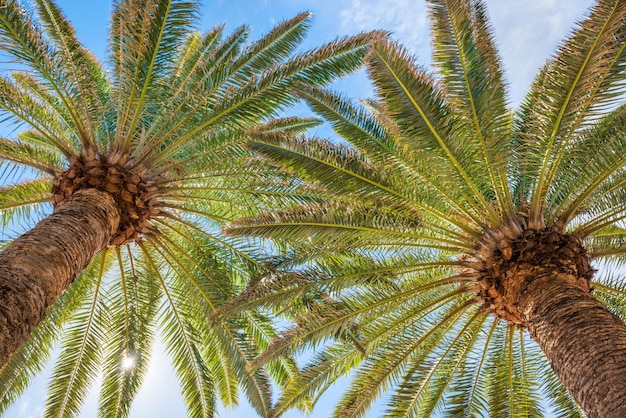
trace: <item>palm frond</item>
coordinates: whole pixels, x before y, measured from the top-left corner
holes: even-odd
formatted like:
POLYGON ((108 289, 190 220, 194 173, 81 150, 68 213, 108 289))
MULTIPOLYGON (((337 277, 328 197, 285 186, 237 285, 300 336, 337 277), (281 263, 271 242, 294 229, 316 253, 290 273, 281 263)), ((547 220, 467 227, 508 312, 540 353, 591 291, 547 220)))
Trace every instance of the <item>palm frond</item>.
POLYGON ((397 45, 389 41, 379 41, 374 44, 368 59, 368 65, 378 94, 385 102, 390 117, 397 124, 402 136, 410 140, 412 150, 424 152, 431 155, 432 159, 441 162, 443 171, 450 176, 449 183, 457 185, 466 205, 473 210, 476 215, 481 214, 493 223, 497 223, 497 217, 486 200, 490 198, 490 190, 481 190, 480 185, 488 183, 482 171, 478 169, 474 162, 481 159, 481 155, 476 155, 476 150, 466 150, 460 137, 462 128, 453 116, 452 108, 445 101, 442 93, 436 85, 434 79, 423 70, 414 66, 407 52, 397 45))
POLYGON ((93 279, 98 277, 103 267, 101 263, 106 260, 102 257, 96 257, 88 268, 78 276, 72 285, 48 311, 45 319, 40 323, 31 336, 10 359, 8 363, 0 370, 0 414, 4 414, 10 406, 27 387, 31 379, 42 370, 53 352, 54 345, 60 338, 63 333, 63 325, 77 313, 88 299, 92 297, 98 281, 93 279))
POLYGON ((355 377, 354 383, 342 398, 337 407, 336 415, 342 417, 363 417, 373 402, 403 374, 407 364, 412 361, 417 361, 439 344, 449 329, 462 320, 463 315, 470 305, 466 303, 454 303, 434 316, 433 321, 425 320, 418 327, 415 323, 413 330, 406 330, 414 333, 415 338, 404 339, 396 343, 393 351, 383 350, 369 356, 355 377))
POLYGON ((248 83, 250 76, 267 70, 271 70, 277 63, 286 59, 294 52, 296 47, 304 38, 309 29, 311 21, 311 13, 301 13, 291 19, 281 22, 276 26, 267 34, 242 51, 241 57, 233 63, 236 71, 233 75, 232 84, 242 86, 248 83))
POLYGON ((489 176, 489 183, 480 185, 483 190, 491 192, 498 201, 501 208, 510 209, 513 204, 507 178, 507 168, 504 164, 508 161, 512 151, 508 139, 510 128, 506 97, 506 91, 500 61, 495 48, 492 32, 487 20, 485 7, 482 1, 456 0, 429 1, 429 9, 433 26, 434 44, 434 61, 445 82, 446 96, 454 107, 456 112, 464 118, 471 133, 464 138, 465 147, 477 148, 473 155, 479 156, 489 176))
POLYGON ((363 353, 339 343, 326 348, 313 359, 296 377, 292 379, 274 408, 276 415, 280 416, 290 409, 298 406, 308 412, 312 410, 316 394, 322 393, 332 385, 335 380, 348 374, 352 368, 362 360, 363 353))
MULTIPOLYGON (((66 110, 70 113, 72 121, 78 132, 79 138, 85 138, 82 128, 82 117, 77 113, 78 109, 74 101, 75 97, 72 93, 72 80, 68 80, 67 75, 63 70, 64 66, 60 64, 60 58, 57 50, 46 38, 41 27, 36 22, 32 15, 16 0, 4 0, 0 9, 0 48, 9 53, 11 57, 34 73, 61 100, 66 110)), ((32 121, 43 121, 47 118, 39 118, 32 121)))
POLYGON ((324 122, 320 119, 315 117, 285 117, 281 118, 274 118, 265 123, 257 125, 254 129, 254 131, 286 132, 297 135, 303 134, 311 129, 321 126, 324 122))
POLYGON ((141 116, 145 112, 146 96, 158 79, 157 75, 165 70, 170 66, 178 45, 189 32, 196 19, 197 6, 192 2, 184 0, 120 0, 114 4, 114 9, 111 28, 111 56, 116 82, 115 88, 120 105, 118 110, 116 143, 120 151, 127 152, 141 116))
POLYGON ((289 93, 289 89, 295 82, 304 82, 323 85, 336 78, 355 70, 359 65, 367 50, 368 43, 373 34, 363 34, 348 38, 334 41, 317 50, 310 51, 292 58, 273 70, 265 73, 257 78, 252 78, 244 85, 238 88, 226 88, 219 101, 204 109, 205 116, 191 124, 187 123, 192 116, 183 119, 176 125, 181 131, 178 137, 152 161, 158 162, 171 157, 184 145, 201 132, 207 132, 217 124, 224 126, 240 127, 258 121, 260 115, 267 117, 274 115, 280 108, 294 103, 296 99, 289 93))
POLYGON ((171 356, 173 366, 179 379, 182 393, 190 415, 194 417, 209 417, 213 415, 216 401, 214 382, 211 378, 210 371, 202 357, 200 349, 200 337, 188 315, 189 311, 181 310, 187 295, 173 283, 161 274, 162 268, 158 265, 146 245, 141 244, 142 253, 146 260, 151 274, 156 278, 164 295, 163 302, 164 306, 161 310, 160 327, 167 353, 171 356))
POLYGON ((529 344, 523 331, 510 324, 499 322, 499 324, 494 324, 490 332, 490 340, 491 348, 486 346, 484 356, 481 360, 491 372, 484 380, 487 384, 483 393, 479 394, 478 403, 489 416, 507 417, 512 416, 543 416, 542 399, 538 389, 539 385, 539 374, 530 366, 532 357, 541 353, 535 344, 529 344))
POLYGON ((600 185, 579 210, 580 211, 571 223, 577 233, 584 237, 590 236, 604 229, 615 225, 619 225, 621 220, 625 218, 626 210, 623 199, 626 194, 624 187, 626 172, 619 172, 600 185))
POLYGON ((91 386, 98 376, 100 365, 99 356, 103 341, 103 332, 102 325, 97 308, 98 301, 102 296, 103 281, 106 270, 106 258, 108 253, 106 251, 102 253, 99 272, 95 278, 95 286, 81 308, 72 318, 68 326, 68 335, 64 338, 61 353, 56 363, 50 383, 45 413, 46 416, 76 416, 91 386))
POLYGON ((624 40, 626 34, 623 23, 626 12, 621 1, 598 1, 587 18, 580 22, 568 40, 560 47, 557 55, 547 63, 532 87, 521 109, 517 129, 520 142, 520 150, 525 173, 535 176, 533 181, 535 190, 531 203, 534 221, 539 223, 549 190, 554 185, 556 173, 564 169, 565 158, 578 131, 595 120, 600 112, 613 105, 623 88, 624 40))
MULTIPOLYGON (((210 271, 205 270, 213 261, 200 263, 192 270, 176 260, 166 247, 157 242, 161 248, 154 248, 176 274, 176 276, 185 279, 176 284, 172 289, 180 289, 172 293, 172 303, 176 303, 181 314, 187 316, 187 321, 192 322, 193 326, 202 342, 198 346, 212 371, 212 378, 216 385, 216 390, 225 404, 237 403, 237 382, 240 382, 247 394, 250 401, 262 416, 267 416, 271 407, 271 393, 268 378, 263 370, 253 373, 247 373, 247 363, 259 353, 254 343, 240 328, 236 321, 233 323, 222 321, 218 327, 209 328, 206 320, 197 321, 191 313, 201 311, 203 319, 211 314, 219 304, 223 303, 224 297, 216 294, 203 278, 207 276, 223 275, 223 268, 214 268, 210 271), (195 298, 188 298, 184 301, 177 300, 179 291, 186 295, 192 294, 199 295, 195 298)), ((208 256, 192 249, 195 258, 208 256)))
POLYGON ((95 147, 96 133, 92 122, 98 120, 105 109, 108 83, 101 66, 87 49, 83 47, 77 38, 74 29, 64 16, 58 6, 51 0, 37 0, 36 4, 38 12, 47 34, 54 43, 59 57, 59 62, 66 70, 65 75, 74 103, 75 109, 67 109, 72 113, 76 113, 75 121, 81 142, 86 147, 95 147), (81 114, 86 116, 79 118, 81 114))
POLYGON ((459 237, 430 236, 423 233, 419 215, 408 208, 387 207, 374 201, 369 205, 355 203, 333 202, 328 201, 323 204, 302 205, 292 210, 276 211, 248 219, 239 220, 231 224, 228 230, 231 234, 267 237, 284 241, 307 241, 314 245, 323 245, 333 246, 350 245, 353 247, 375 243, 383 247, 390 238, 396 243, 405 241, 407 245, 417 242, 425 248, 431 248, 437 244, 459 249, 464 248, 465 244, 459 237))
MULTIPOLYGON (((78 152, 73 142, 66 139, 73 136, 70 130, 72 126, 68 128, 57 119, 57 109, 49 107, 43 102, 39 102, 21 89, 16 83, 4 77, 0 77, 0 106, 4 112, 7 112, 20 123, 26 123, 35 129, 41 137, 48 145, 52 145, 66 157, 69 157, 78 152)), ((65 119, 60 119, 65 123, 65 119)))
POLYGON ((560 222, 567 223, 577 215, 584 211, 589 202, 602 200, 608 189, 610 191, 618 179, 622 177, 623 166, 626 162, 620 153, 615 153, 614 150, 621 149, 626 146, 623 132, 626 125, 626 106, 622 106, 603 118, 595 125, 580 134, 580 142, 574 151, 569 152, 563 163, 570 167, 577 167, 557 174, 558 184, 551 193, 553 199, 559 206, 551 211, 553 217, 558 216, 560 222), (554 198, 559 198, 563 200, 559 202, 554 198))
POLYGON ((449 334, 450 340, 445 342, 445 348, 441 348, 441 352, 434 352, 432 358, 422 359, 414 359, 407 365, 408 369, 394 397, 389 401, 390 409, 386 414, 396 417, 423 416, 431 416, 443 400, 448 386, 461 365, 465 363, 466 359, 475 343, 487 315, 479 312, 474 312, 453 338, 449 334))
POLYGON ((160 289, 147 271, 141 271, 131 267, 143 265, 137 260, 131 262, 124 257, 134 257, 130 250, 126 256, 118 247, 116 254, 119 267, 120 283, 115 283, 107 289, 100 307, 105 325, 105 340, 103 346, 103 376, 100 391, 99 416, 122 417, 129 415, 131 404, 139 389, 147 372, 155 334, 155 321, 161 297, 160 289))
POLYGON ((31 215, 31 211, 42 213, 42 206, 52 201, 50 193, 51 183, 50 179, 40 179, 21 183, 0 187, 0 214, 2 226, 6 227, 12 222, 18 222, 24 219, 29 219, 31 215))
MULTIPOLYGON (((63 166, 59 155, 47 149, 30 144, 26 142, 19 142, 3 138, 0 138, 0 158, 19 164, 30 167, 52 176, 58 172, 63 170, 63 166)), ((24 136, 25 140, 29 136, 24 136)))
POLYGON ((351 148, 321 140, 290 137, 274 133, 255 134, 256 141, 250 145, 251 149, 261 153, 267 158, 275 161, 305 180, 313 181, 338 194, 347 193, 368 200, 385 200, 400 207, 415 207, 422 214, 421 221, 426 222, 426 215, 443 230, 452 230, 448 225, 459 228, 470 235, 474 232, 470 225, 453 216, 445 214, 433 205, 419 201, 424 197, 418 194, 420 190, 408 187, 405 179, 383 173, 370 163, 367 157, 351 148))
POLYGON ((322 116, 331 123, 335 132, 347 141, 354 145, 375 165, 383 172, 383 167, 391 166, 402 171, 404 175, 414 180, 413 185, 423 182, 427 183, 429 187, 419 191, 415 195, 438 197, 453 206, 462 216, 472 218, 473 213, 457 203, 463 197, 457 193, 456 188, 450 189, 432 174, 432 170, 425 171, 426 164, 420 160, 418 155, 410 151, 411 145, 400 136, 394 134, 394 128, 388 119, 379 114, 374 114, 365 106, 356 106, 338 94, 311 86, 299 85, 296 90, 298 95, 303 98, 316 113, 322 116))
MULTIPOLYGON (((254 311, 248 311, 244 314, 245 324, 245 333, 251 336, 260 353, 267 349, 272 342, 278 337, 278 332, 274 326, 274 321, 273 317, 254 311)), ((276 360, 268 363, 265 367, 268 373, 276 384, 283 389, 286 387, 288 380, 295 378, 299 372, 298 366, 294 359, 290 357, 281 357, 276 360)))
POLYGON ((485 384, 487 376, 489 372, 486 366, 486 361, 491 345, 491 339, 495 331, 499 321, 497 318, 493 318, 490 327, 480 345, 477 345, 476 356, 472 358, 466 363, 465 367, 458 377, 452 384, 451 389, 452 394, 447 404, 447 409, 443 415, 460 417, 488 415, 489 410, 486 403, 488 390, 485 384))
POLYGON ((194 113, 200 111, 207 100, 211 103, 215 102, 219 91, 229 78, 231 65, 241 51, 248 36, 248 28, 244 26, 239 27, 229 36, 220 43, 223 27, 219 26, 202 36, 197 52, 192 54, 182 51, 178 66, 183 67, 184 72, 176 71, 173 80, 167 80, 177 88, 174 93, 163 92, 169 96, 165 101, 161 99, 158 114, 152 121, 151 125, 134 151, 138 154, 137 159, 141 161, 154 154, 174 138, 178 131, 194 117, 194 113), (184 100, 187 94, 200 95, 195 101, 184 100))
POLYGON ((428 296, 444 294, 432 302, 417 304, 415 308, 410 310, 410 318, 420 316, 425 317, 424 312, 432 313, 431 308, 435 306, 440 307, 441 302, 453 300, 463 293, 462 289, 449 290, 449 284, 455 282, 448 280, 442 280, 431 284, 410 287, 404 291, 394 292, 390 290, 382 291, 376 287, 355 292, 355 296, 341 299, 337 301, 330 300, 323 296, 307 303, 305 313, 299 316, 299 323, 282 334, 254 364, 258 366, 268 359, 272 359, 283 353, 301 350, 305 347, 314 347, 331 338, 336 338, 361 323, 373 322, 367 329, 373 330, 373 335, 370 340, 364 340, 358 343, 357 349, 367 351, 369 345, 374 350, 384 339, 380 334, 385 334, 397 332, 398 328, 388 328, 390 321, 385 315, 380 319, 381 312, 388 311, 391 306, 404 303, 414 303, 428 296))
POLYGON ((425 291, 452 284, 467 282, 472 280, 471 275, 453 275, 456 262, 431 262, 426 255, 430 250, 426 250, 424 254, 402 254, 395 257, 372 259, 371 255, 350 255, 335 261, 327 257, 311 266, 302 267, 296 271, 277 271, 271 274, 264 274, 257 277, 235 298, 224 304, 215 315, 229 315, 239 313, 252 307, 288 306, 293 311, 298 304, 298 299, 307 295, 333 294, 352 288, 358 289, 382 286, 389 287, 390 283, 396 284, 384 293, 378 293, 374 299, 363 294, 360 296, 374 304, 368 309, 404 300, 425 291), (403 277, 408 277, 405 291, 401 291, 399 285, 403 277))

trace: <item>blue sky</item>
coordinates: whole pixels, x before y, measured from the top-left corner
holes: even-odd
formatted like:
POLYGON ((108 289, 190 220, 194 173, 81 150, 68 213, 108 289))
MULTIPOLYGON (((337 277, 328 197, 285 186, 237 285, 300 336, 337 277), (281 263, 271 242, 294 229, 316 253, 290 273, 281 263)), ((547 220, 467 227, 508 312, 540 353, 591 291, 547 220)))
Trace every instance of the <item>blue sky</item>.
MULTIPOLYGON (((249 24, 252 30, 251 39, 256 39, 282 20, 290 18, 302 11, 312 11, 315 19, 311 32, 303 47, 307 49, 340 36, 375 29, 386 29, 417 56, 419 63, 429 65, 430 45, 424 0, 216 0, 202 2, 202 30, 226 21, 228 32, 242 24, 249 24)), ((591 4, 592 0, 486 0, 511 92, 512 104, 518 104, 537 70, 569 31, 574 21, 581 17, 591 4)), ((186 417, 175 377, 169 366, 169 361, 157 344, 150 370, 131 412, 131 417, 186 417)), ((108 21, 112 0, 57 0, 76 28, 81 39, 95 54, 104 59, 106 52, 108 21)), ((41 417, 49 369, 33 382, 30 388, 5 415, 10 418, 34 418, 41 417)), ((365 76, 360 74, 338 84, 338 88, 355 97, 367 96, 372 93, 365 76)), ((312 416, 321 418, 330 416, 342 384, 338 384, 323 396, 312 416)), ((96 417, 97 401, 97 387, 86 401, 81 417, 87 418, 96 417)), ((253 410, 243 402, 237 409, 221 412, 220 417, 255 417, 253 410)), ((302 413, 292 412, 286 418, 303 417, 302 413)), ((371 417, 380 416, 380 411, 372 411, 371 417)))

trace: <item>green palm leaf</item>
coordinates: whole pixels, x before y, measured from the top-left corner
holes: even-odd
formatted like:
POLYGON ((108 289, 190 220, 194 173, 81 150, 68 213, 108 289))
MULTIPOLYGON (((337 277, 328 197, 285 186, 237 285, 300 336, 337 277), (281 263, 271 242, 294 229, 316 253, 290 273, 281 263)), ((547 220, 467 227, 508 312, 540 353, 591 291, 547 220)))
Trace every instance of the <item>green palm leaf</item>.
POLYGON ((302 187, 321 190, 318 200, 233 221, 225 230, 231 235, 271 238, 284 253, 274 259, 271 273, 260 274, 237 298, 218 309, 215 318, 258 306, 284 315, 294 323, 253 363, 257 367, 282 355, 297 355, 313 347, 321 351, 286 388, 275 410, 281 414, 293 407, 308 407, 341 375, 351 380, 334 411, 334 416, 366 416, 377 402, 386 402, 385 416, 574 416, 615 414, 623 398, 619 384, 626 362, 606 367, 606 356, 621 357, 626 338, 623 279, 625 202, 623 105, 618 107, 626 76, 624 70, 625 2, 599 0, 538 75, 519 111, 508 109, 506 86, 482 0, 429 0, 436 73, 417 66, 404 47, 378 37, 365 61, 377 98, 357 104, 335 92, 305 85, 294 87, 314 112, 329 122, 342 142, 281 133, 254 132, 251 149, 302 179, 302 187), (593 391, 581 388, 602 369, 608 374, 588 385, 616 395, 591 399, 593 391), (592 311, 607 319, 605 325, 590 317, 592 311), (611 272, 593 277, 598 266, 611 272), (599 355, 601 342, 614 338, 599 355), (585 363, 565 360, 585 357, 585 363))
POLYGON ((199 342, 200 336, 188 318, 184 303, 186 296, 180 288, 176 288, 173 283, 167 283, 166 278, 160 273, 161 268, 156 263, 153 257, 145 247, 141 247, 149 268, 149 272, 157 278, 160 283, 164 298, 162 325, 163 338, 166 345, 166 349, 174 360, 173 365, 181 384, 181 388, 185 402, 192 417, 203 417, 210 416, 215 404, 214 382, 211 378, 209 369, 203 360, 199 348, 199 342))
POLYGON ((81 307, 85 300, 92 295, 97 284, 95 279, 103 268, 102 262, 104 257, 96 257, 91 264, 75 281, 75 285, 68 289, 57 302, 49 310, 46 319, 40 323, 26 343, 13 355, 8 363, 0 372, 0 381, 2 382, 0 398, 0 413, 5 413, 10 406, 28 386, 31 379, 42 370, 49 360, 54 344, 63 337, 63 325, 69 321, 81 307))
POLYGON ((6 227, 14 217, 25 219, 30 217, 31 211, 42 212, 44 204, 50 202, 49 192, 52 182, 48 179, 40 179, 0 188, 0 211, 3 227, 6 227))
POLYGON ((103 345, 103 382, 100 391, 99 415, 115 417, 128 416, 132 400, 137 393, 148 369, 151 351, 154 339, 156 317, 162 294, 153 281, 149 280, 149 271, 126 270, 126 266, 142 265, 139 259, 132 262, 124 257, 133 257, 132 253, 124 256, 118 247, 116 254, 119 268, 120 283, 107 289, 100 308, 106 325, 106 341, 103 345))
POLYGON ((525 173, 534 173, 537 192, 533 195, 532 204, 533 216, 538 218, 541 205, 555 179, 555 173, 563 171, 564 157, 576 131, 582 126, 589 125, 604 110, 614 102, 621 89, 621 67, 625 58, 623 38, 625 34, 622 21, 626 12, 619 2, 601 2, 596 3, 588 18, 581 22, 567 42, 560 48, 558 56, 547 63, 540 78, 536 79, 522 108, 519 130, 524 156, 523 164, 525 173), (525 153, 526 143, 534 151, 525 153))
POLYGON ((484 164, 489 176, 489 182, 481 188, 492 191, 503 208, 512 204, 504 163, 509 159, 511 151, 508 147, 506 137, 510 130, 502 70, 487 19, 485 7, 481 1, 472 4, 468 1, 458 2, 439 1, 429 3, 435 41, 434 60, 442 75, 446 92, 456 111, 464 117, 474 133, 465 138, 465 144, 472 148, 472 154, 484 164))
MULTIPOLYGON (((297 83, 327 84, 359 67, 375 34, 360 34, 303 52, 299 47, 311 24, 310 14, 304 13, 282 23, 254 42, 248 42, 249 29, 245 25, 226 35, 223 24, 199 33, 198 0, 115 0, 110 25, 109 67, 103 65, 82 46, 72 25, 53 0, 35 0, 33 11, 23 8, 17 0, 5 0, 0 3, 0 47, 20 71, 8 71, 0 80, 0 110, 5 120, 27 128, 0 140, 2 192, 0 207, 5 225, 29 225, 31 211, 52 212, 51 220, 62 211, 80 217, 98 207, 98 195, 112 205, 111 228, 96 228, 93 222, 76 222, 77 229, 86 229, 85 239, 71 248, 95 253, 72 255, 68 248, 60 248, 55 261, 65 260, 69 266, 54 285, 57 294, 72 283, 59 301, 69 305, 50 308, 49 317, 0 372, 1 407, 4 412, 47 361, 52 344, 58 341, 59 357, 51 376, 45 416, 77 416, 89 390, 100 382, 99 416, 127 416, 147 372, 154 339, 160 334, 177 375, 189 416, 214 417, 218 402, 235 406, 244 396, 263 417, 272 415, 272 386, 281 387, 298 373, 294 359, 280 357, 264 368, 251 369, 250 364, 277 335, 274 319, 265 312, 242 312, 233 319, 207 320, 215 311, 244 288, 252 277, 269 274, 274 250, 259 240, 225 236, 221 227, 236 218, 254 216, 273 208, 313 202, 328 194, 321 188, 300 189, 301 181, 259 158, 244 146, 249 140, 248 132, 299 136, 322 122, 311 117, 269 120, 300 99, 292 91, 297 83), (86 260, 96 255, 86 280, 74 259, 86 260), (83 210, 72 210, 82 194, 91 196, 83 210), (30 358, 38 342, 42 352, 30 358)), ((42 269, 52 252, 35 245, 38 266, 13 266, 17 272, 42 269)), ((41 321, 46 308, 35 306, 32 322, 41 321)), ((1 332, 0 348, 7 348, 6 333, 1 332)))
POLYGON ((101 322, 98 318, 98 313, 95 307, 102 294, 107 252, 103 252, 100 264, 100 270, 94 279, 95 287, 85 299, 81 308, 73 317, 69 325, 67 335, 54 371, 54 378, 51 382, 46 407, 45 416, 59 416, 57 417, 76 415, 87 394, 88 390, 95 380, 100 366, 98 359, 103 341, 103 331, 101 322))
POLYGON ((76 110, 90 117, 80 120, 76 115, 75 119, 81 123, 84 121, 86 126, 77 126, 81 136, 81 143, 85 145, 89 144, 95 136, 94 128, 92 124, 105 109, 105 99, 107 99, 107 87, 106 78, 99 64, 91 54, 80 43, 70 23, 66 20, 58 6, 54 2, 44 1, 38 1, 36 5, 46 32, 57 47, 56 51, 60 54, 60 63, 66 67, 68 71, 64 74, 67 78, 75 104, 76 110))
POLYGON ((380 91, 389 93, 388 105, 390 117, 397 122, 402 135, 413 140, 424 140, 423 144, 412 144, 412 149, 433 150, 433 158, 443 161, 445 173, 453 173, 453 184, 463 184, 461 192, 467 204, 479 210, 490 212, 484 193, 479 191, 477 184, 479 173, 469 172, 473 162, 477 157, 463 149, 462 142, 455 132, 456 126, 451 110, 435 87, 434 80, 423 70, 413 67, 407 53, 392 43, 378 43, 373 49, 369 63, 374 79, 374 84, 380 91), (414 122, 407 123, 408 119, 414 122))

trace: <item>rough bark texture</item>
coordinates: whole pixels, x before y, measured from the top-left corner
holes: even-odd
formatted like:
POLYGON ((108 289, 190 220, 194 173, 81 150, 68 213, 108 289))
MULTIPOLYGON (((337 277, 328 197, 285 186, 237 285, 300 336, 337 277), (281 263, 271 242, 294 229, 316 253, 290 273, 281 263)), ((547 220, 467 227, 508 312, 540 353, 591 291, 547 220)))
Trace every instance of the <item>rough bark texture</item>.
POLYGON ((601 418, 626 417, 626 325, 617 317, 612 314, 596 299, 577 284, 576 278, 566 274, 554 272, 539 278, 528 285, 520 298, 520 310, 523 314, 530 334, 539 344, 561 381, 589 418, 601 418))
POLYGON ((523 288, 546 272, 546 265, 575 282, 584 291, 589 293, 590 289, 589 281, 594 273, 589 256, 585 249, 581 238, 573 234, 566 234, 555 228, 546 228, 542 230, 524 230, 516 238, 501 232, 490 237, 482 246, 475 258, 484 260, 484 264, 478 284, 479 288, 477 299, 483 303, 483 309, 507 321, 525 327, 525 321, 518 307, 520 293, 523 288))
POLYGON ((52 305, 80 272, 86 267, 97 253, 106 248, 111 238, 118 229, 120 218, 118 206, 110 194, 93 189, 84 189, 77 192, 57 207, 54 213, 43 220, 34 228, 17 239, 0 254, 0 368, 5 364, 10 356, 28 337, 33 329, 43 318, 48 307, 52 305))
MULTIPOLYGON (((114 247, 135 241, 154 232, 153 227, 149 219, 161 213, 157 196, 159 191, 159 187, 156 181, 146 174, 145 167, 125 165, 118 161, 109 161, 105 155, 98 155, 88 159, 83 156, 72 158, 69 169, 58 176, 52 189, 55 206, 61 204, 79 190, 88 189, 96 189, 107 193, 113 196, 118 205, 120 213, 120 225, 109 243, 114 247)), ((157 179, 164 179, 161 175, 157 179)))

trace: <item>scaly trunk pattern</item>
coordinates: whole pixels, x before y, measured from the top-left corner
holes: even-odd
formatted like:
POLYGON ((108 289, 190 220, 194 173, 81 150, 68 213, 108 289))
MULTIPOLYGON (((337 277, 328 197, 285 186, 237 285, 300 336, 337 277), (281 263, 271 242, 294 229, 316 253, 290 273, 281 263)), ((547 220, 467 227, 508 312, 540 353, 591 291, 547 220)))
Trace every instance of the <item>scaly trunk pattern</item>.
POLYGON ((34 228, 17 239, 0 254, 0 369, 7 362, 10 356, 28 337, 33 329, 43 318, 46 311, 70 285, 74 279, 90 262, 97 253, 106 248, 113 235, 117 232, 120 220, 118 205, 110 194, 94 189, 84 189, 78 191, 58 205, 53 214, 44 219, 34 228))
POLYGON ((582 289, 571 276, 554 272, 531 282, 522 293, 520 299, 520 310, 525 318, 529 332, 542 349, 560 380, 589 418, 626 417, 626 397, 624 393, 626 386, 626 325, 617 317, 612 314, 593 296, 582 289))

